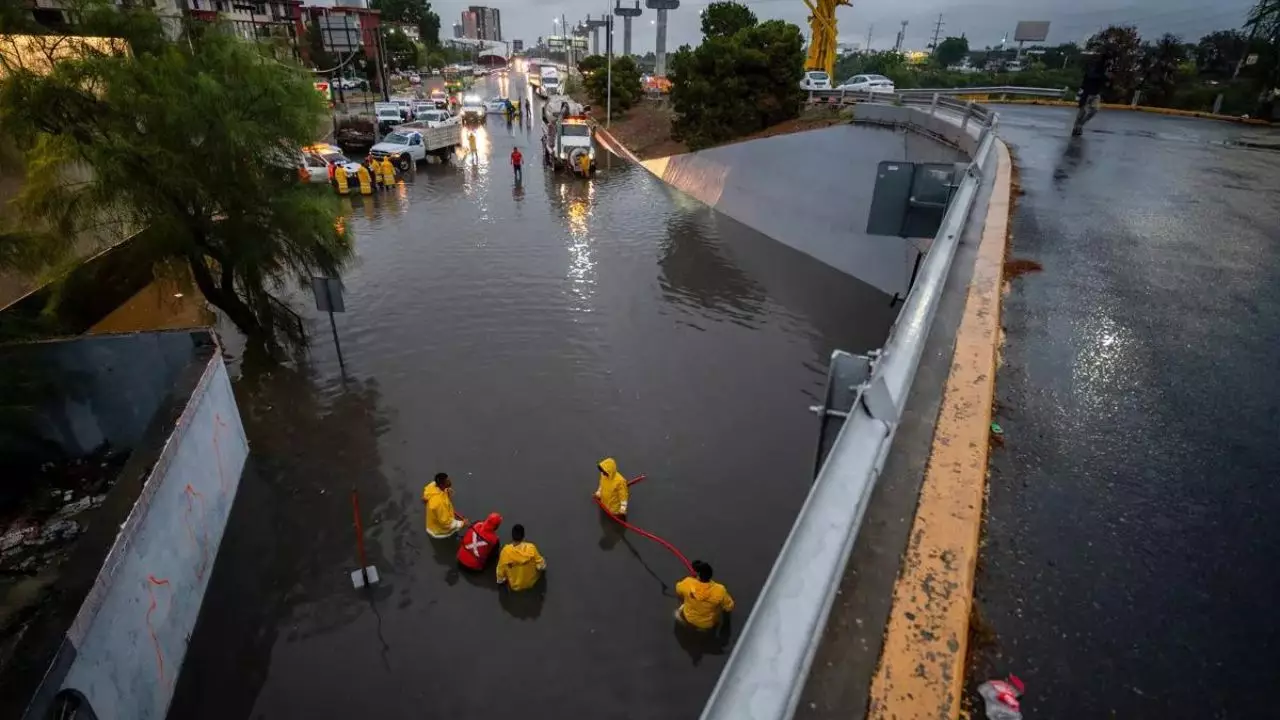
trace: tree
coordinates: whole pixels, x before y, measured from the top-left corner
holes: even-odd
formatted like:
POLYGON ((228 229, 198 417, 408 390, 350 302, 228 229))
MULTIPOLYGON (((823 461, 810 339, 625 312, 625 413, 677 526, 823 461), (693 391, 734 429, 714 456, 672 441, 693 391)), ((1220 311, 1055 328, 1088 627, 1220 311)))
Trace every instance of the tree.
POLYGON ((965 36, 959 37, 948 37, 943 40, 934 51, 934 58, 937 65, 945 68, 959 63, 969 55, 969 43, 965 36))
POLYGON ((701 13, 701 29, 704 37, 729 37, 740 31, 757 25, 757 17, 747 6, 731 1, 720 1, 709 4, 701 13))
POLYGON ((803 59, 803 38, 797 26, 774 19, 743 30, 731 36, 709 36, 696 48, 682 47, 670 61, 670 78, 673 84, 670 97, 676 116, 673 126, 673 137, 695 149, 712 145, 743 136, 797 116, 804 95, 799 88, 803 59))
POLYGON ((1166 34, 1153 45, 1144 46, 1142 65, 1143 72, 1142 83, 1143 96, 1146 102, 1157 105, 1165 105, 1171 100, 1176 86, 1179 69, 1185 57, 1185 47, 1179 37, 1171 34, 1166 34))
POLYGON ((1079 67, 1082 53, 1080 46, 1073 42, 1046 48, 1042 57, 1045 68, 1049 70, 1062 70, 1072 67, 1079 67))
POLYGON ((419 48, 400 28, 396 27, 384 35, 383 43, 386 54, 387 64, 393 69, 410 69, 420 67, 419 48))
POLYGON ((609 103, 614 117, 634 106, 642 96, 642 92, 639 69, 634 59, 630 57, 614 57, 611 74, 607 68, 598 68, 589 75, 584 71, 586 90, 596 104, 603 109, 609 103), (608 95, 610 75, 612 79, 612 94, 608 95))
POLYGON ((142 231, 134 239, 158 267, 184 265, 207 300, 220 309, 259 346, 274 347, 279 339, 302 340, 296 318, 272 293, 290 282, 307 283, 312 275, 336 276, 353 254, 350 239, 337 228, 337 202, 328 188, 300 184, 296 170, 301 146, 311 142, 327 107, 303 69, 265 60, 258 47, 215 29, 188 33, 179 44, 168 41, 157 16, 136 6, 117 8, 101 0, 82 11, 80 24, 91 35, 122 37, 129 52, 88 50, 53 64, 47 74, 10 65, 0 80, 0 123, 25 149, 27 179, 13 203, 31 222, 48 226, 65 238, 84 238, 106 217, 142 231))
POLYGON ((1266 77, 1270 79, 1270 87, 1280 83, 1280 0, 1258 0, 1247 17, 1246 26, 1254 36, 1263 40, 1266 45, 1266 77))
POLYGON ((607 60, 603 55, 597 54, 584 56, 578 63, 578 70, 585 76, 596 72, 605 69, 607 60))
POLYGON ((1091 37, 1085 45, 1089 52, 1100 54, 1108 58, 1110 67, 1110 86, 1104 93, 1103 99, 1108 102, 1128 102, 1139 85, 1142 62, 1141 40, 1135 27, 1114 25, 1108 27, 1091 37))
POLYGON ((387 23, 410 25, 418 28, 421 40, 428 49, 436 49, 439 45, 440 18, 432 9, 430 2, 426 0, 373 0, 372 8, 380 11, 382 21, 387 23))
POLYGON ((1248 44, 1248 40, 1245 34, 1236 30, 1225 30, 1211 33, 1202 37, 1195 47, 1193 54, 1198 72, 1203 75, 1221 78, 1230 78, 1234 72, 1236 64, 1245 56, 1248 44))

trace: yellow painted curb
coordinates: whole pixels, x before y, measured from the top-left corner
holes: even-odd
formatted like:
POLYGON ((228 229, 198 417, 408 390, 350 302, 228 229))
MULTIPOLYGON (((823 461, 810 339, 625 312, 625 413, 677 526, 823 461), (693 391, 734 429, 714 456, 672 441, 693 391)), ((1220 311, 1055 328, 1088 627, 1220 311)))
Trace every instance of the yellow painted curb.
MULTIPOLYGON (((1271 125, 1267 121, 1255 119, 1247 119, 1234 116, 1206 112, 1148 106, 1135 106, 1124 104, 1105 103, 1100 106, 1105 109, 1142 112, 1172 116, 1190 117, 1254 125, 1271 125)), ((985 104, 1022 105, 1034 105, 1064 107, 1077 107, 1076 103, 1068 101, 1054 100, 1028 100, 1006 99, 1004 100, 990 100, 985 104)))
POLYGON ((968 631, 985 493, 990 430, 1000 335, 1000 303, 1011 205, 1012 166, 1007 146, 997 140, 997 174, 955 344, 953 362, 937 422, 933 444, 911 533, 897 581, 881 659, 871 686, 869 717, 876 720, 959 717, 968 631))

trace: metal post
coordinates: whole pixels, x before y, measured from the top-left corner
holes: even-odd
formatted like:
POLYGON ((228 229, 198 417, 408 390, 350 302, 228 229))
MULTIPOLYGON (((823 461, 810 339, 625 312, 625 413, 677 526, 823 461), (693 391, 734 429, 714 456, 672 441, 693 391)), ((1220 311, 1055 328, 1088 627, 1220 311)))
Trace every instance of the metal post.
POLYGON ((667 10, 665 8, 656 10, 657 17, 656 22, 655 72, 655 76, 662 77, 666 75, 666 42, 667 20, 667 10))
POLYGON ((1220 93, 1216 97, 1213 105, 1212 112, 1215 114, 1219 114, 1224 100, 1224 94, 1220 93))
POLYGON ((606 34, 607 77, 606 82, 607 87, 606 94, 606 128, 611 127, 611 101, 612 79, 612 61, 613 45, 612 38, 613 26, 612 15, 606 15, 606 34))
POLYGON ((624 35, 623 39, 624 49, 624 56, 631 56, 631 50, 632 16, 624 16, 623 22, 624 24, 624 35))
POLYGON ((965 111, 963 114, 961 129, 962 132, 966 131, 968 122, 973 111, 974 101, 967 101, 965 111))
POLYGON ((345 363, 343 357, 338 334, 336 328, 336 323, 333 310, 334 302, 328 282, 325 285, 325 293, 328 299, 328 306, 330 309, 328 313, 338 358, 341 370, 345 373, 345 363))
POLYGON ((939 101, 940 93, 933 93, 932 100, 930 108, 930 116, 936 115, 936 111, 939 101))

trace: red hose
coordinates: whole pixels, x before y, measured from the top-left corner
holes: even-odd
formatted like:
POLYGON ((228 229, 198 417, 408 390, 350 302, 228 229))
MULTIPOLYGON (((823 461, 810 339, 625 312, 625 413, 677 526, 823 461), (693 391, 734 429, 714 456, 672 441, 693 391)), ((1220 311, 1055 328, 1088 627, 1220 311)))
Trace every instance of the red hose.
MULTIPOLYGON (((599 497, 593 497, 595 502, 601 510, 613 520, 625 528, 657 543, 672 553, 684 565, 691 575, 696 575, 691 563, 675 546, 662 538, 629 523, 625 520, 609 511, 603 504, 599 497)), ((630 487, 646 479, 646 475, 639 475, 627 483, 630 487)))

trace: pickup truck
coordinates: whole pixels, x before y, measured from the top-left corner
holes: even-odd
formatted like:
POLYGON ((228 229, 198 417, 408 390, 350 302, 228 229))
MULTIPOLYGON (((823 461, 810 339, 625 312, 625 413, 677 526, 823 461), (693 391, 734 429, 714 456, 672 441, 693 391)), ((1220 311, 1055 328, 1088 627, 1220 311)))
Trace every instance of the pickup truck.
POLYGON ((444 161, 461 143, 461 125, 455 124, 438 127, 411 127, 420 123, 409 123, 396 128, 379 143, 371 147, 370 154, 375 158, 390 157, 399 170, 408 171, 418 162, 423 161, 431 154, 444 161))

